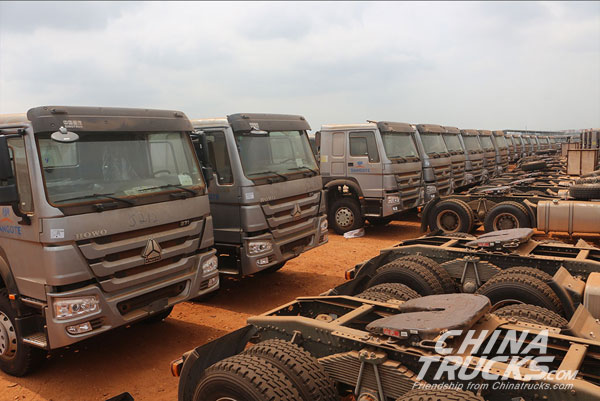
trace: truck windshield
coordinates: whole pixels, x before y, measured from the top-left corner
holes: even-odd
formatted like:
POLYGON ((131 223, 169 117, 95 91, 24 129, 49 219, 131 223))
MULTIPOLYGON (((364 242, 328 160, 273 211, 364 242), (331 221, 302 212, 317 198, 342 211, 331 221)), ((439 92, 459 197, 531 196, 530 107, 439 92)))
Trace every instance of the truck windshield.
POLYGON ((495 136, 496 140, 497 143, 499 148, 507 148, 508 146, 508 144, 506 139, 504 136, 498 135, 500 136, 495 136))
POLYGON ((151 195, 166 191, 183 191, 194 194, 194 188, 203 189, 204 185, 188 136, 182 132, 80 132, 78 141, 70 143, 59 143, 51 139, 49 133, 36 134, 45 184, 49 202, 54 205, 62 206, 93 201, 94 203, 126 199, 121 203, 132 204, 132 198, 142 195, 151 195))
POLYGON ((411 134, 404 133, 385 132, 387 133, 381 133, 382 142, 388 159, 392 160, 410 158, 419 158, 417 150, 411 134))
POLYGON ((431 154, 440 154, 447 153, 448 151, 442 137, 441 133, 421 133, 421 139, 426 153, 431 154))
POLYGON ((306 134, 301 131, 273 131, 265 133, 256 134, 250 133, 234 133, 244 173, 251 180, 263 179, 267 177, 283 180, 290 179, 291 174, 303 173, 318 174, 318 168, 306 134))
POLYGON ((464 138, 465 145, 468 151, 481 151, 482 149, 480 144, 476 136, 472 135, 463 135, 463 140, 464 138))
POLYGON ((446 146, 447 147, 449 151, 454 152, 463 152, 463 151, 458 135, 452 134, 443 134, 443 136, 446 146))
POLYGON ((480 135, 480 138, 483 149, 488 150, 493 150, 494 148, 492 141, 490 136, 482 135, 480 135))

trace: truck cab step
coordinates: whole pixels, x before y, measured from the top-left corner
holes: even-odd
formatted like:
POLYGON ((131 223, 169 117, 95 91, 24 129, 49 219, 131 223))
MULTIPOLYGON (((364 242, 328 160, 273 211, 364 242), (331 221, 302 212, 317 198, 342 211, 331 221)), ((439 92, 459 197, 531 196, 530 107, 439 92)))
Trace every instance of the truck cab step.
POLYGON ((23 343, 31 345, 40 348, 47 349, 48 347, 46 336, 44 333, 39 332, 30 335, 23 338, 23 343))

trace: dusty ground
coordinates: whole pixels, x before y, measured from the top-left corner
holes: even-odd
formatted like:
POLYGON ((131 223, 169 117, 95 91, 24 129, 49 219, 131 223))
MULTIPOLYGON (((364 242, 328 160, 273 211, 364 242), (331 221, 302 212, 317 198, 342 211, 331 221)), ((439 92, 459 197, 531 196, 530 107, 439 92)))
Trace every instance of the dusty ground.
MULTIPOLYGON (((405 221, 397 222, 385 227, 367 227, 365 238, 347 239, 331 233, 329 243, 291 260, 280 272, 237 280, 223 279, 221 292, 210 300, 202 303, 190 302, 176 306, 170 317, 161 323, 136 325, 114 331, 52 355, 40 370, 25 378, 13 378, 0 372, 0 401, 23 400, 86 401, 103 400, 126 391, 131 393, 136 400, 176 400, 178 380, 170 375, 169 364, 184 352, 244 325, 247 317, 267 311, 298 296, 316 295, 344 281, 344 271, 362 261, 377 255, 380 249, 396 244, 399 240, 421 236, 417 215, 408 215, 405 221)), ((553 237, 570 243, 568 235, 561 235, 553 237)), ((598 235, 588 239, 598 245, 598 235)))

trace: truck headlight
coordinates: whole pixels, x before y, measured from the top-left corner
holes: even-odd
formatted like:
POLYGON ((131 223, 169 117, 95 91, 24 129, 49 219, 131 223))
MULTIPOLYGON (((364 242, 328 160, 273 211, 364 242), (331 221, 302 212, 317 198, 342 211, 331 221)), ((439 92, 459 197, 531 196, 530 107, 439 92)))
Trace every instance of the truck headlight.
POLYGON ((398 196, 387 196, 387 204, 399 204, 400 202, 400 197, 398 196))
POLYGON ((218 266, 218 257, 214 255, 203 262, 202 267, 203 274, 206 275, 211 273, 217 270, 218 266))
POLYGON ((53 304, 54 310, 54 314, 57 319, 68 319, 93 313, 99 311, 99 301, 97 296, 82 296, 84 297, 72 298, 54 299, 53 304))
POLYGON ((327 219, 323 219, 320 224, 320 231, 323 232, 327 231, 328 229, 328 221, 327 219))
POLYGON ((248 242, 248 250, 249 254, 256 254, 266 252, 272 250, 273 245, 271 241, 268 241, 262 240, 260 241, 252 241, 248 242))
POLYGON ((432 195, 436 193, 437 191, 437 190, 436 186, 432 185, 427 185, 425 188, 425 193, 428 195, 432 195))

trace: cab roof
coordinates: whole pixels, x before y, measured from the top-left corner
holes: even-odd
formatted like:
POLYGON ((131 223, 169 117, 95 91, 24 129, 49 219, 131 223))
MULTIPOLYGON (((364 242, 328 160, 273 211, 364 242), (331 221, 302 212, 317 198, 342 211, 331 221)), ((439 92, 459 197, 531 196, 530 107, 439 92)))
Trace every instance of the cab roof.
POLYGON ((307 131, 312 129, 303 116, 299 115, 276 114, 258 113, 240 113, 227 116, 227 120, 234 132, 248 132, 253 130, 276 131, 307 131))
POLYGON ((14 124, 21 123, 26 125, 30 124, 35 132, 49 132, 58 130, 61 126, 79 131, 159 131, 163 130, 174 131, 191 131, 192 127, 185 114, 181 111, 127 108, 66 106, 41 106, 30 109, 26 114, 16 114, 4 115, 0 117, 0 124, 14 124))
POLYGON ((408 123, 385 121, 377 121, 379 122, 372 121, 374 122, 349 124, 323 124, 321 130, 324 131, 347 130, 372 130, 379 129, 380 132, 414 133, 415 129, 414 126, 408 123))
POLYGON ((444 133, 447 131, 441 125, 431 124, 418 124, 417 127, 418 131, 424 133, 444 133))
POLYGON ((478 132, 480 135, 484 135, 488 136, 492 135, 492 131, 488 130, 478 130, 478 132))
POLYGON ((443 126, 443 129, 444 127, 446 133, 455 134, 460 134, 461 132, 460 128, 448 126, 443 126))
POLYGON ((194 128, 201 128, 222 127, 228 127, 229 125, 226 117, 218 117, 216 118, 193 119, 189 120, 194 128))
POLYGON ((465 135, 477 135, 480 133, 477 130, 473 129, 461 129, 461 133, 465 135))

